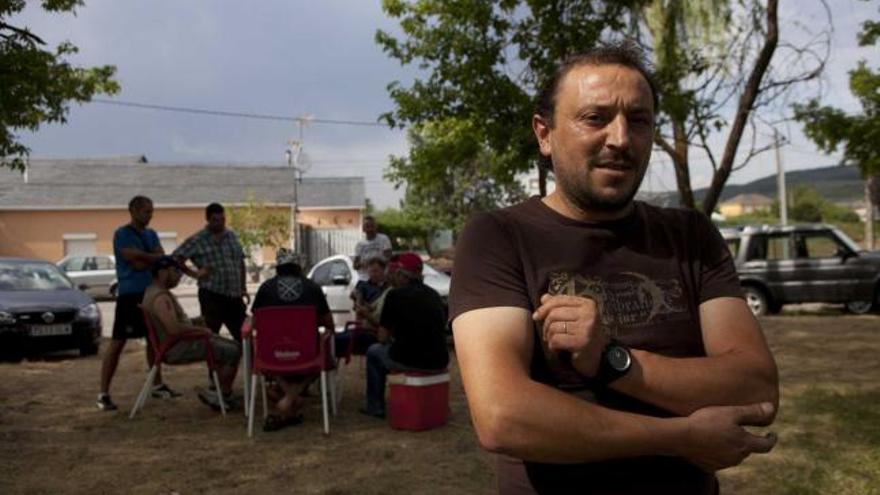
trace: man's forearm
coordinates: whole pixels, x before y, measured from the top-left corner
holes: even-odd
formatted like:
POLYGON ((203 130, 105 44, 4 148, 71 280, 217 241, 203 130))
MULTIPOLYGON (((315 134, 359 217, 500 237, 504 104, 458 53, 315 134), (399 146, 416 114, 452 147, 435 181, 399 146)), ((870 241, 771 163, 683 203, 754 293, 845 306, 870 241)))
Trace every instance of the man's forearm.
MULTIPOLYGON (((529 380, 522 383, 516 394, 496 394, 480 408, 473 408, 475 425, 482 445, 489 450, 530 461, 563 463, 570 462, 589 462, 620 458, 653 455, 679 455, 678 449, 681 439, 686 433, 686 422, 681 418, 662 419, 613 410, 585 401, 540 383, 529 380)), ((477 393, 468 389, 467 394, 477 393)))
POLYGON ((762 356, 746 352, 731 352, 716 356, 693 358, 672 358, 634 349, 630 351, 634 362, 627 375, 611 384, 611 388, 679 415, 687 415, 700 408, 715 405, 738 405, 762 402, 770 402, 776 405, 778 401, 778 381, 775 365, 762 356))

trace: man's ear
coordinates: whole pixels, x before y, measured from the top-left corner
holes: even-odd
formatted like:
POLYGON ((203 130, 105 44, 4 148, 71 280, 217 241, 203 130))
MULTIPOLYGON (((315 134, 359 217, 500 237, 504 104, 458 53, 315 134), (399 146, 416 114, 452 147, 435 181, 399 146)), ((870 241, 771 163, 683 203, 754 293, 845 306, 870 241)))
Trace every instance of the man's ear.
POLYGON ((550 137, 551 125, 545 118, 538 114, 533 115, 532 124, 533 130, 539 145, 539 150, 541 154, 549 158, 551 156, 552 148, 550 137))

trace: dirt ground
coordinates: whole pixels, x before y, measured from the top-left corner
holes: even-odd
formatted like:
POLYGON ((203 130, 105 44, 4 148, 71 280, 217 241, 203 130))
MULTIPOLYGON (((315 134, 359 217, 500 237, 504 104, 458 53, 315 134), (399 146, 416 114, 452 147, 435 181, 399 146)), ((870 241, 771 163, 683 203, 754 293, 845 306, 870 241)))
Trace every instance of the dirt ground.
MULTIPOLYGON (((319 398, 309 399, 305 424, 272 433, 256 432, 253 440, 246 439, 244 416, 239 411, 223 418, 200 403, 192 390, 206 381, 203 364, 167 368, 165 381, 186 395, 170 400, 151 399, 137 418, 130 421, 126 415, 145 376, 142 345, 128 345, 113 387, 113 397, 123 410, 113 413, 98 412, 94 407, 100 359, 60 355, 0 367, 0 494, 85 493, 183 494, 198 493, 402 493, 429 494, 492 493, 495 481, 490 457, 479 449, 471 427, 456 366, 452 363, 451 422, 441 429, 417 433, 391 430, 385 422, 357 414, 364 391, 364 371, 356 360, 343 369, 344 392, 339 415, 331 420, 331 436, 321 434, 319 398)), ((812 475, 821 467, 822 447, 800 441, 805 429, 817 428, 833 436, 830 426, 807 422, 797 402, 804 393, 821 389, 861 395, 873 411, 880 411, 880 316, 845 316, 832 311, 825 315, 788 315, 763 319, 764 330, 780 364, 783 387, 782 409, 776 427, 782 442, 771 455, 750 458, 744 465, 721 473, 723 494, 796 493, 786 479, 812 475)), ((850 442, 840 448, 880 449, 880 444, 850 442)), ((868 493, 831 489, 821 493, 868 493)), ((869 484, 880 480, 863 473, 869 484)))

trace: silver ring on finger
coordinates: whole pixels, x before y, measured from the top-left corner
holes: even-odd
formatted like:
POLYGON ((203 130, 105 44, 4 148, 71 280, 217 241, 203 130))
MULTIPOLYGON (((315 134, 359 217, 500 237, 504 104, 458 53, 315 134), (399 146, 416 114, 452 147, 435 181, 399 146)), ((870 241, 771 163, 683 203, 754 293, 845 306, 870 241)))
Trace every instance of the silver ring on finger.
POLYGON ((567 334, 569 333, 567 329, 567 321, 564 321, 563 324, 563 333, 567 334))

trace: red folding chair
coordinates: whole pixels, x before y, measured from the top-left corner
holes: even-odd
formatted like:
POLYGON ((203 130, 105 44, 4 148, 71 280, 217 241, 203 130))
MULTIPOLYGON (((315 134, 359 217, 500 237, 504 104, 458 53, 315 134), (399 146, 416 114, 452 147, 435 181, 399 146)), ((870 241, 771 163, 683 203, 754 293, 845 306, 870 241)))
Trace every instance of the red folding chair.
POLYGON ((329 435, 328 399, 335 403, 335 393, 332 386, 328 387, 327 372, 332 369, 334 362, 329 339, 333 339, 333 330, 329 329, 319 338, 317 327, 317 317, 315 308, 311 306, 279 306, 259 308, 254 312, 252 328, 250 332, 252 353, 252 372, 248 409, 248 436, 252 438, 255 408, 257 380, 259 376, 262 390, 264 419, 268 414, 268 407, 265 390, 265 376, 310 375, 320 372, 324 435, 329 435))
POLYGON ((226 415, 226 406, 222 394, 218 376, 214 362, 213 350, 210 341, 211 336, 200 332, 184 332, 166 336, 165 340, 160 343, 154 327, 151 316, 144 306, 140 304, 138 306, 142 312, 149 342, 154 351, 154 359, 143 387, 130 413, 130 419, 134 417, 138 411, 142 409, 148 397, 160 364, 164 362, 167 352, 177 344, 183 342, 203 341, 206 349, 206 359, 219 399, 222 415, 226 415))

